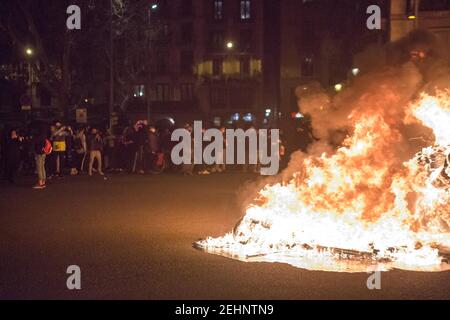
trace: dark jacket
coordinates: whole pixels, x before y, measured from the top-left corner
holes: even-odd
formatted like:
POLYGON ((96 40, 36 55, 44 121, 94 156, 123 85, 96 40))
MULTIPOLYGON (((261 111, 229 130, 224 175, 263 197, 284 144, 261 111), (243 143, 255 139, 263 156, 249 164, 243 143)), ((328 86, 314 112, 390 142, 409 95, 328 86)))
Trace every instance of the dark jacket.
POLYGON ((159 151, 159 139, 157 134, 152 132, 151 131, 148 135, 147 150, 147 151, 151 153, 155 153, 159 151))
POLYGON ((20 149, 21 144, 19 140, 17 139, 11 139, 11 138, 7 140, 6 145, 6 158, 8 163, 13 162, 18 162, 20 161, 21 147, 20 149))
POLYGON ((44 154, 44 150, 46 138, 45 135, 39 135, 35 137, 33 141, 33 150, 36 155, 40 155, 44 154))
POLYGON ((102 151, 103 149, 103 142, 101 137, 97 135, 91 135, 89 138, 89 145, 90 151, 102 151))

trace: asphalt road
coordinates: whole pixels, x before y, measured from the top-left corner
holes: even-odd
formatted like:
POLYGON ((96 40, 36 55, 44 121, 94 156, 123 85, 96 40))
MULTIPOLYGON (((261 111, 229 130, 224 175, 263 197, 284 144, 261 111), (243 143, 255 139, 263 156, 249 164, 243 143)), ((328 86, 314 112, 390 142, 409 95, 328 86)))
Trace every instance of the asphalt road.
POLYGON ((15 188, 0 183, 0 298, 9 299, 279 299, 450 299, 450 272, 428 273, 397 271, 382 274, 382 290, 369 291, 366 286, 368 275, 306 271, 282 264, 260 263, 246 263, 204 253, 191 248, 194 241, 209 235, 218 236, 231 230, 240 217, 239 200, 243 186, 250 176, 235 174, 186 177, 172 175, 152 176, 112 176, 107 181, 99 177, 68 177, 51 183, 45 191, 31 190, 32 179, 21 179, 15 188), (69 291, 66 287, 66 268, 71 265, 80 265, 82 274, 82 291, 69 291))

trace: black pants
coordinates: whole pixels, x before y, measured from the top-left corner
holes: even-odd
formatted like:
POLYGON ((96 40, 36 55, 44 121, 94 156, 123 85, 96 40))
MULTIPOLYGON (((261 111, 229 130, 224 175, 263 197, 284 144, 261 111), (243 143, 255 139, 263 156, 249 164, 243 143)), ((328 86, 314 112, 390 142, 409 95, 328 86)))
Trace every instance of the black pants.
POLYGON ((77 169, 80 172, 84 171, 87 167, 89 163, 89 159, 85 153, 77 153, 75 151, 73 155, 74 159, 72 167, 77 169), (84 159, 84 163, 83 161, 84 159))
POLYGON ((5 168, 5 179, 11 183, 14 183, 14 180, 17 173, 17 171, 19 167, 19 159, 10 159, 12 160, 7 160, 5 168))
POLYGON ((147 152, 146 154, 145 152, 145 170, 149 171, 153 170, 155 166, 155 162, 158 154, 154 153, 147 152))

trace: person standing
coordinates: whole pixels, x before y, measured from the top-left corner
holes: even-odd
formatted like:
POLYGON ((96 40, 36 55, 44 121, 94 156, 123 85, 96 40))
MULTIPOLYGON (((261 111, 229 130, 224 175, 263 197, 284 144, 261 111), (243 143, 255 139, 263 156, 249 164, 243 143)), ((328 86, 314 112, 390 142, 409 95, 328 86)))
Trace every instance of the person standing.
POLYGON ((104 163, 105 170, 109 170, 108 171, 112 170, 116 168, 116 161, 115 157, 116 147, 116 138, 111 128, 110 128, 108 129, 107 130, 106 135, 104 139, 104 147, 105 145, 104 155, 105 165, 104 163))
POLYGON ((193 129, 191 125, 190 124, 186 124, 184 128, 190 133, 191 143, 191 148, 192 149, 188 150, 189 154, 185 156, 189 156, 191 160, 190 164, 182 164, 181 169, 182 174, 185 176, 192 176, 195 167, 194 160, 194 138, 193 129))
POLYGON ((217 163, 215 165, 212 169, 211 173, 222 173, 226 171, 226 149, 227 145, 226 138, 226 129, 227 128, 224 127, 220 128, 220 129, 223 139, 223 149, 217 151, 218 153, 216 158, 222 162, 221 164, 217 163))
POLYGON ((103 176, 104 174, 102 170, 102 160, 103 142, 102 138, 99 132, 96 128, 93 128, 91 132, 90 141, 89 146, 90 144, 90 151, 89 172, 89 176, 92 176, 93 166, 93 165, 96 159, 97 162, 97 172, 101 175, 103 176))
POLYGON ((148 122, 144 121, 137 124, 136 125, 136 134, 137 150, 136 159, 134 167, 135 171, 139 173, 139 174, 143 174, 145 173, 144 169, 145 169, 144 163, 145 165, 144 155, 145 157, 145 152, 144 152, 146 144, 148 143, 147 138, 148 140, 147 127, 147 123, 148 122))
POLYGON ((39 134, 34 138, 33 145, 35 157, 36 170, 38 175, 38 183, 32 188, 37 189, 44 189, 46 186, 46 175, 45 164, 46 156, 51 153, 52 149, 50 141, 47 140, 45 134, 39 134))
POLYGON ((136 165, 137 153, 138 149, 137 142, 137 132, 135 128, 130 126, 125 129, 124 136, 124 142, 123 142, 125 149, 126 165, 126 169, 131 175, 131 173, 135 173, 136 165))
POLYGON ((19 167, 20 161, 20 157, 21 153, 20 146, 22 139, 18 137, 16 130, 11 130, 9 137, 7 138, 5 152, 5 177, 7 181, 11 184, 15 184, 15 176, 19 167))
POLYGON ((157 156, 158 151, 159 153, 159 146, 158 135, 155 127, 151 125, 148 129, 146 142, 145 149, 145 170, 150 171, 148 172, 153 172, 154 168, 154 166, 157 156))
POLYGON ((74 137, 75 168, 79 172, 77 173, 82 173, 84 170, 84 164, 86 160, 87 152, 87 141, 85 132, 85 128, 81 127, 78 131, 74 137))
POLYGON ((66 127, 59 122, 55 123, 55 130, 52 134, 53 147, 55 164, 55 175, 62 178, 62 170, 64 167, 67 149, 66 138, 68 136, 69 132, 66 127))

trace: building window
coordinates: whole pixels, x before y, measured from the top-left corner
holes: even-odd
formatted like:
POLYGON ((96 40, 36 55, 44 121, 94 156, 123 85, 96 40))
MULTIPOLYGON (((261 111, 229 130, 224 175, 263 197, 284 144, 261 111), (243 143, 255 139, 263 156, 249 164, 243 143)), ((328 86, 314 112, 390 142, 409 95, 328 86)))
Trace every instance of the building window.
POLYGON ((446 0, 429 0, 425 1, 420 1, 420 10, 427 11, 434 11, 434 10, 438 11, 442 10, 446 11, 450 11, 450 1, 446 0))
POLYGON ((162 45, 168 44, 170 41, 171 36, 171 32, 170 28, 168 24, 162 24, 160 27, 160 29, 155 36, 155 39, 154 39, 157 44, 162 45))
POLYGON ((313 60, 312 56, 308 56, 303 59, 301 68, 302 76, 307 77, 313 77, 314 73, 314 69, 313 60))
POLYGON ((193 88, 192 84, 181 84, 181 100, 184 101, 192 101, 193 99, 193 88))
POLYGON ((250 75, 250 58, 248 57, 242 57, 240 63, 240 73, 243 75, 250 75))
POLYGON ((166 102, 170 101, 170 88, 168 84, 157 84, 156 87, 156 100, 160 102, 166 102))
POLYGON ((251 30, 242 30, 240 33, 240 44, 239 42, 240 50, 242 51, 246 51, 244 52, 250 51, 250 50, 252 46, 252 34, 251 30))
POLYGON ((135 85, 133 89, 133 95, 135 98, 144 97, 145 95, 145 86, 143 85, 135 85))
POLYGON ((241 0, 240 3, 240 16, 241 20, 247 20, 251 19, 251 0, 241 0))
POLYGON ((194 65, 193 56, 193 52, 191 51, 184 51, 186 52, 181 52, 180 63, 180 70, 182 74, 188 75, 192 75, 193 73, 193 63, 194 65))
POLYGON ((221 59, 213 59, 213 75, 216 76, 221 75, 223 71, 223 63, 221 59))
POLYGON ((222 20, 224 17, 224 1, 222 0, 214 0, 214 19, 217 20, 222 20))
POLYGON ((157 73, 162 74, 164 74, 168 72, 167 55, 167 53, 161 52, 160 51, 157 55, 156 64, 157 62, 156 69, 157 73))
POLYGON ((213 31, 211 35, 210 45, 213 50, 222 51, 225 45, 224 34, 224 32, 223 31, 213 31))

